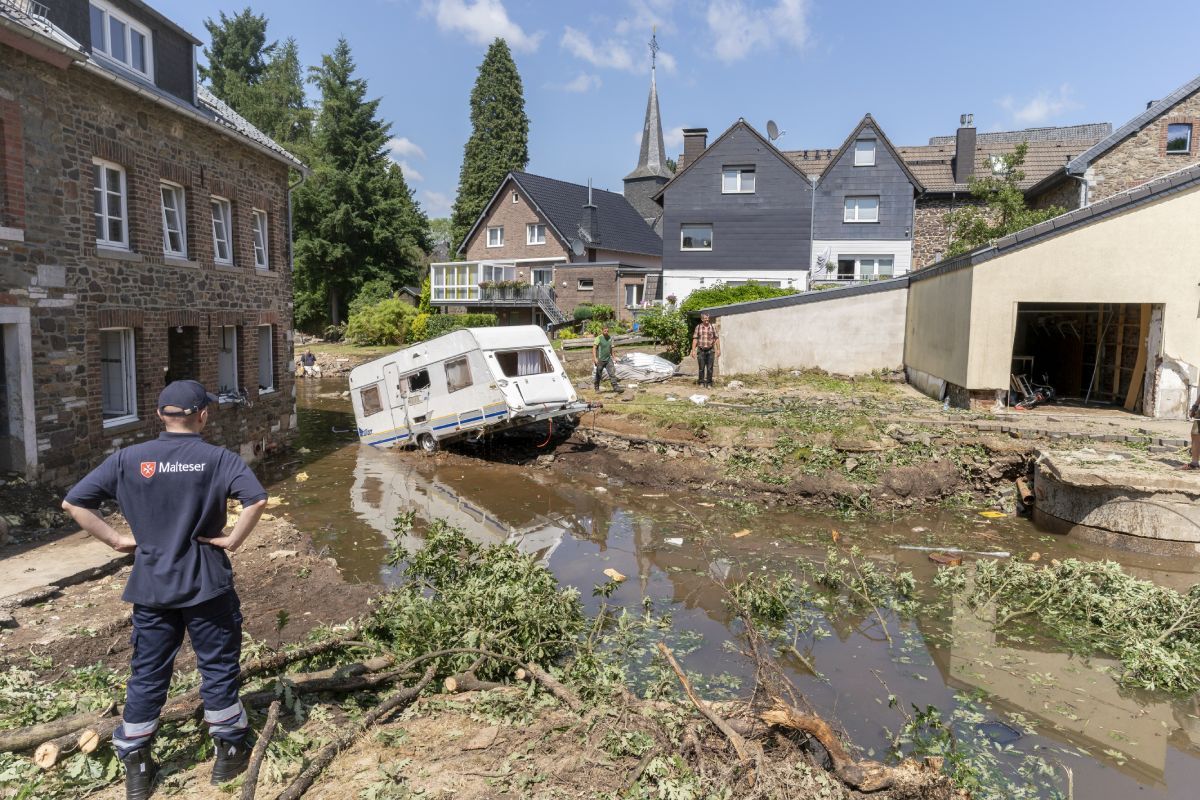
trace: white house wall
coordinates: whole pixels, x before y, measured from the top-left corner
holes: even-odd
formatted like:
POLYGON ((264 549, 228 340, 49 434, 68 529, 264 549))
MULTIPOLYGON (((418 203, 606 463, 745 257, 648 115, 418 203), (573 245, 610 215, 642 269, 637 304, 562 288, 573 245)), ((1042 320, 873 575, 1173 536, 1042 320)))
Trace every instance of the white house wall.
POLYGON ((811 263, 812 270, 816 270, 818 258, 829 250, 829 263, 835 268, 839 257, 843 258, 858 257, 892 257, 894 262, 893 267, 893 275, 905 274, 911 271, 912 257, 912 242, 908 240, 814 240, 811 263))
POLYGON ((680 303, 694 291, 712 287, 719 282, 739 282, 778 283, 781 287, 804 291, 808 289, 808 270, 800 266, 790 269, 778 269, 769 271, 738 269, 713 269, 701 271, 691 271, 663 272, 663 298, 675 296, 680 303))

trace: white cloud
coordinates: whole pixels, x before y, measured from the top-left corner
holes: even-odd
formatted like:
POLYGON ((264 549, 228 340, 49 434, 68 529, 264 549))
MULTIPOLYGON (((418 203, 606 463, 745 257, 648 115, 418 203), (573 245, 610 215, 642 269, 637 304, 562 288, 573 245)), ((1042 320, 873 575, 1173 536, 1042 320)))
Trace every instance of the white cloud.
POLYGON ((425 179, 423 175, 406 161, 401 160, 397 162, 401 169, 406 181, 411 182, 423 182, 425 179))
POLYGON ((425 158, 425 153, 421 147, 406 137, 395 137, 388 140, 387 147, 394 160, 398 160, 407 157, 414 157, 425 158))
POLYGON ((598 76, 586 73, 580 73, 576 78, 564 84, 553 86, 563 91, 575 93, 585 93, 594 89, 599 89, 602 85, 602 79, 598 76))
POLYGON ((1079 107, 1072 99, 1070 85, 1064 83, 1055 91, 1043 90, 1023 104, 1019 104, 1010 94, 999 101, 1000 106, 1011 114, 1015 122, 1026 125, 1040 125, 1060 115, 1065 111, 1079 107))
POLYGON ((714 41, 714 52, 719 60, 730 63, 743 59, 759 49, 780 45, 800 49, 808 43, 808 0, 779 0, 767 8, 753 8, 744 0, 710 0, 706 13, 706 20, 714 41))
POLYGON ((634 61, 630 52, 624 45, 612 40, 597 44, 593 43, 587 34, 574 28, 566 26, 560 45, 577 57, 597 67, 630 70, 634 69, 634 61))
POLYGON ((420 199, 427 216, 434 218, 439 217, 445 217, 449 216, 453 202, 453 198, 448 194, 426 189, 421 192, 420 199))
POLYGON ((661 50, 657 55, 658 63, 663 67, 666 72, 673 74, 677 71, 677 62, 674 56, 669 53, 661 50))
POLYGON ((495 37, 503 38, 513 50, 525 52, 537 51, 544 32, 528 33, 510 18, 501 0, 423 0, 422 8, 425 13, 433 16, 439 29, 463 35, 468 41, 477 44, 490 44, 495 37))
POLYGON ((627 0, 630 7, 629 15, 620 19, 613 30, 619 35, 634 34, 641 36, 655 29, 669 32, 673 31, 674 27, 669 16, 675 0, 627 0))

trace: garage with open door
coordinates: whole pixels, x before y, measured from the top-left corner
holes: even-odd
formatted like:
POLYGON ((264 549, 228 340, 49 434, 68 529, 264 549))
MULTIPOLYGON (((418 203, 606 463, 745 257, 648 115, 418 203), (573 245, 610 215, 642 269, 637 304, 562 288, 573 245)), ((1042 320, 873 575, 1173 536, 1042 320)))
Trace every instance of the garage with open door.
POLYGON ((1155 342, 1161 342, 1161 306, 1135 303, 1113 303, 1019 302, 1017 306, 1012 358, 1009 405, 1027 408, 1050 401, 1071 405, 1112 406, 1140 412, 1145 402, 1146 373, 1155 367, 1155 342))

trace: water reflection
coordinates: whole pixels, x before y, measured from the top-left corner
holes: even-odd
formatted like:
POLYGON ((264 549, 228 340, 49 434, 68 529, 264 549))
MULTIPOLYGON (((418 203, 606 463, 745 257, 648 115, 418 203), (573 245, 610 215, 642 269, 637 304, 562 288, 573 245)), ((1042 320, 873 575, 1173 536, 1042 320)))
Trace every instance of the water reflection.
MULTIPOLYGON (((749 676, 744 660, 725 645, 732 622, 720 583, 762 569, 796 571, 797 558, 822 557, 836 526, 843 544, 858 544, 869 558, 912 571, 927 599, 935 599, 930 583, 936 568, 923 552, 900 549, 901 544, 1039 553, 1043 558, 1116 558, 1133 574, 1184 590, 1198 579, 1197 562, 1115 552, 1069 538, 1047 536, 1023 520, 986 521, 971 513, 924 514, 918 519, 839 523, 827 517, 772 510, 746 520, 727 508, 700 508, 688 495, 642 495, 623 486, 617 475, 565 479, 552 472, 454 457, 431 459, 416 453, 374 450, 335 432, 351 424, 346 403, 333 392, 318 396, 311 385, 301 390, 301 444, 307 451, 300 466, 309 477, 303 484, 283 477, 275 489, 288 500, 287 512, 336 558, 348 577, 372 581, 393 579, 383 565, 398 514, 414 509, 422 522, 443 517, 481 543, 511 543, 548 565, 564 584, 577 586, 588 603, 607 566, 629 576, 612 600, 636 608, 645 596, 672 613, 675 628, 703 635, 701 648, 687 657, 688 670, 749 676), (752 534, 736 539, 729 534, 747 526, 752 534)), ((1075 657, 1052 643, 1020 641, 994 633, 987 616, 958 604, 912 622, 886 618, 896 645, 889 648, 873 613, 834 614, 823 629, 797 644, 824 677, 813 676, 792 661, 793 678, 817 707, 838 718, 855 740, 878 755, 888 746, 883 729, 897 730, 905 721, 901 710, 887 708, 886 695, 895 693, 904 704, 952 709, 957 691, 983 692, 993 707, 1026 715, 1040 731, 1015 742, 1018 752, 1039 752, 1072 768, 1076 797, 1113 799, 1140 796, 1191 798, 1200 779, 1200 712, 1196 701, 1176 702, 1149 693, 1120 690, 1111 674, 1120 666, 1108 659, 1075 657)), ((409 534, 400 542, 409 550, 421 547, 419 535, 409 534)))

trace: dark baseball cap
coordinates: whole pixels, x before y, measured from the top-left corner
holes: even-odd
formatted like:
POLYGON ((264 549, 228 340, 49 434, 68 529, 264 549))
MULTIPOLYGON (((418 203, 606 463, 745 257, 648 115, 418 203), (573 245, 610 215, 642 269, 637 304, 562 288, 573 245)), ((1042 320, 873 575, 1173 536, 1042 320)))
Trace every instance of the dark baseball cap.
POLYGON ((193 380, 179 380, 168 384, 162 391, 159 396, 157 405, 159 412, 165 416, 178 417, 189 416, 219 399, 214 395, 207 392, 202 384, 193 380), (168 412, 162 410, 169 405, 183 410, 168 412))

